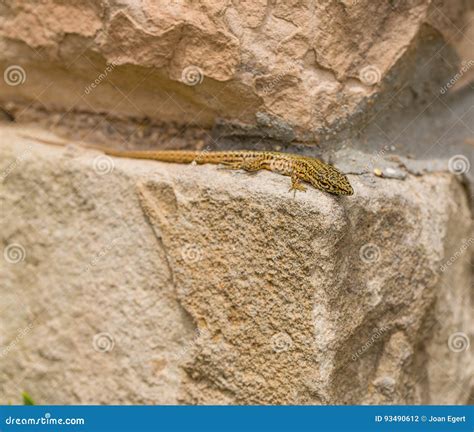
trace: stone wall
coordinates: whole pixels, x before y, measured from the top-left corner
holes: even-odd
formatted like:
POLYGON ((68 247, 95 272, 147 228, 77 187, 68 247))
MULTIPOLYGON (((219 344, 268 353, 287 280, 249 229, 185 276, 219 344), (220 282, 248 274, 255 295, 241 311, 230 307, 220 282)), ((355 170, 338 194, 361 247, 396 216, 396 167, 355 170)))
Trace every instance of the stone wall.
POLYGON ((206 129, 218 126, 218 134, 269 137, 283 141, 302 141, 310 143, 340 138, 341 131, 356 130, 403 87, 410 87, 405 103, 420 105, 461 66, 454 53, 462 43, 466 27, 467 0, 435 2, 429 0, 378 2, 368 0, 267 2, 261 1, 220 2, 142 1, 35 1, 13 0, 1 5, 0 32, 1 63, 5 68, 14 60, 25 70, 27 78, 21 87, 1 85, 0 101, 9 102, 11 115, 27 118, 30 111, 107 113, 111 116, 145 119, 160 123, 174 122, 206 129))

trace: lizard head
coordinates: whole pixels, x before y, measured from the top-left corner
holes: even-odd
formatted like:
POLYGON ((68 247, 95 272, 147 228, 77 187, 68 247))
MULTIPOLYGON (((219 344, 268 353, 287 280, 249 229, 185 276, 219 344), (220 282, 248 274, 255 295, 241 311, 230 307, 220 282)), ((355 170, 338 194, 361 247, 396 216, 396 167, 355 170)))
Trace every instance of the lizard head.
POLYGON ((353 195, 354 191, 346 176, 332 166, 318 161, 316 163, 312 163, 312 169, 309 170, 309 175, 307 181, 312 184, 313 187, 335 195, 353 195))

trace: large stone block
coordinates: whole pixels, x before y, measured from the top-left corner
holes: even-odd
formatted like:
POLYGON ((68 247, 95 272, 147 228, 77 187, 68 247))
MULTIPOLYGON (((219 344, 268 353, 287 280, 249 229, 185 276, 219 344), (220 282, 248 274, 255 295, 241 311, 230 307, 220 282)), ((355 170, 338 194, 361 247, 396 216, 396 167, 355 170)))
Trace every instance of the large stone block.
POLYGON ((472 331, 471 278, 468 246, 472 244, 469 207, 465 191, 458 177, 444 172, 413 176, 407 172, 404 180, 351 175, 355 196, 337 198, 312 189, 294 196, 288 193, 289 179, 266 171, 251 175, 210 166, 181 165, 113 158, 77 147, 55 148, 18 136, 19 127, 2 127, 0 133, 0 233, 3 256, 0 262, 0 394, 15 403, 25 389, 40 403, 269 403, 274 404, 297 403, 423 403, 456 404, 468 401, 473 361, 468 346, 472 331))
POLYGON ((426 106, 439 90, 462 66, 453 54, 464 34, 468 1, 433 2, 429 0, 378 2, 368 0, 320 2, 310 0, 286 2, 249 1, 224 3, 219 1, 193 2, 146 1, 139 3, 128 0, 101 2, 86 0, 71 2, 14 0, 0 4, 0 65, 3 71, 16 66, 7 82, 0 81, 0 102, 16 119, 24 119, 50 112, 86 112, 146 120, 155 123, 174 121, 181 125, 210 129, 218 123, 221 135, 227 136, 238 130, 240 135, 264 137, 269 136, 277 140, 315 142, 333 139, 337 133, 351 128, 358 132, 378 109, 393 102, 393 96, 404 90, 405 105, 426 106))

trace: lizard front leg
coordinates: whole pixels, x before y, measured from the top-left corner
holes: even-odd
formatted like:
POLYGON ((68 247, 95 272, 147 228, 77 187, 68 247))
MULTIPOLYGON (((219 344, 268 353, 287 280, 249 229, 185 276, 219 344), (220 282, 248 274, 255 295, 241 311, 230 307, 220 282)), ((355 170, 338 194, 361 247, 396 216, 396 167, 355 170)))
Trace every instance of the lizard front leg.
POLYGON ((297 174, 293 173, 291 176, 291 186, 289 190, 289 192, 294 191, 294 196, 296 195, 296 191, 298 190, 304 192, 305 192, 307 188, 301 183, 301 179, 299 178, 297 174))

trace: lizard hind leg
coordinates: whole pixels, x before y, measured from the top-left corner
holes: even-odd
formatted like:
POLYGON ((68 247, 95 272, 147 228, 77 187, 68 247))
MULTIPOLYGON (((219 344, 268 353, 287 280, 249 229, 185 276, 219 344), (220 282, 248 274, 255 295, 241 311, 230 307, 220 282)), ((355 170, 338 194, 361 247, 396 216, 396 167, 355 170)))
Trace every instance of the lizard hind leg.
POLYGON ((249 172, 256 172, 262 169, 263 169, 262 164, 262 160, 258 159, 251 159, 245 160, 242 163, 242 169, 249 172))
POLYGON ((239 162, 229 162, 223 161, 219 163, 221 169, 234 170, 242 169, 242 162, 238 161, 239 162))
POLYGON ((263 168, 262 167, 262 161, 259 159, 246 159, 239 161, 228 162, 224 162, 220 163, 224 166, 225 169, 240 169, 244 170, 248 172, 254 172, 258 171, 263 168))

